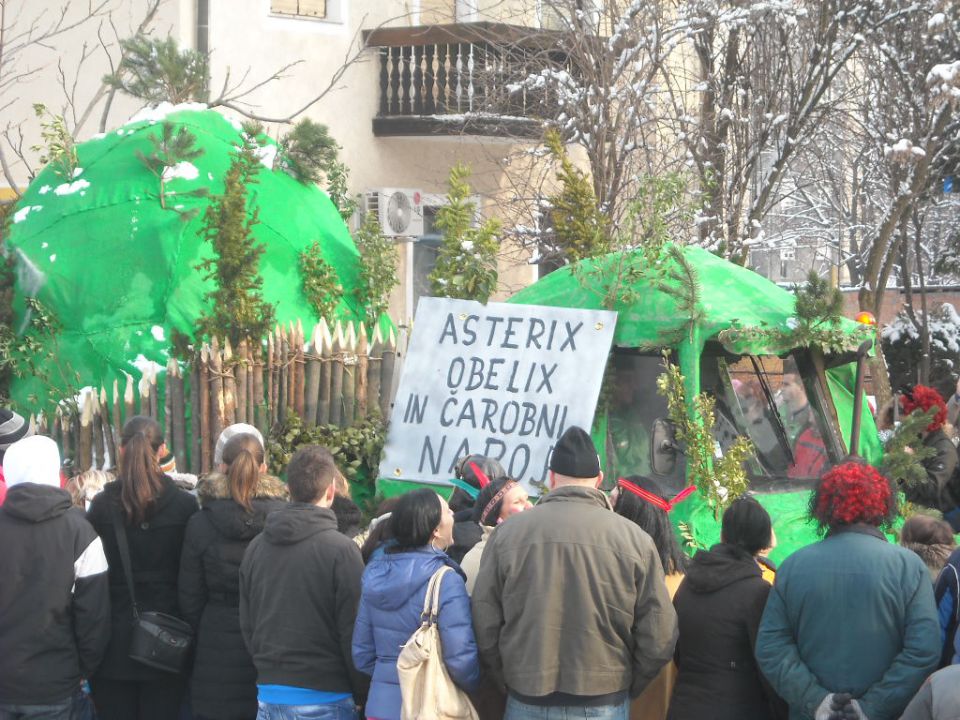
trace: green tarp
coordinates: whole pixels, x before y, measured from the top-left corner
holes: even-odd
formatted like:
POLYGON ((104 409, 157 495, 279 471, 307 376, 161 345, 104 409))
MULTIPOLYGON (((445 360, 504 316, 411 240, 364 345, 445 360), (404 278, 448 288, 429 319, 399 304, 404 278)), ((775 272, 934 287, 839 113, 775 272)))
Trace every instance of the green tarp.
MULTIPOLYGON (((153 362, 165 365, 172 330, 191 333, 196 320, 208 306, 204 296, 213 286, 195 266, 212 255, 211 245, 201 237, 202 215, 211 200, 181 194, 202 187, 214 195, 223 192, 223 178, 242 139, 241 128, 212 109, 179 109, 165 106, 104 135, 78 145, 79 167, 74 178, 62 178, 49 164, 31 184, 16 207, 8 242, 16 257, 17 281, 15 303, 18 331, 25 326, 24 295, 39 299, 62 325, 54 363, 43 362, 51 380, 63 389, 66 376, 72 385, 110 383, 124 372, 139 376, 138 368, 153 362), (160 133, 164 119, 193 133, 204 155, 175 170, 166 184, 166 209, 161 208, 159 179, 138 159, 138 152, 148 155, 154 150, 149 138, 160 133), (185 223, 178 211, 199 208, 197 216, 185 223)), ((275 305, 279 323, 300 319, 307 325, 318 319, 303 294, 297 256, 315 241, 319 241, 325 259, 334 269, 344 290, 339 309, 341 318, 359 320, 361 314, 352 297, 359 273, 359 254, 335 206, 319 188, 298 182, 280 169, 269 168, 276 155, 276 144, 270 139, 262 150, 264 166, 249 189, 249 208, 259 207, 259 221, 252 231, 265 250, 259 262, 265 300, 275 305)), ((44 396, 44 390, 36 379, 14 382, 13 398, 28 409, 40 409, 30 395, 44 396)))

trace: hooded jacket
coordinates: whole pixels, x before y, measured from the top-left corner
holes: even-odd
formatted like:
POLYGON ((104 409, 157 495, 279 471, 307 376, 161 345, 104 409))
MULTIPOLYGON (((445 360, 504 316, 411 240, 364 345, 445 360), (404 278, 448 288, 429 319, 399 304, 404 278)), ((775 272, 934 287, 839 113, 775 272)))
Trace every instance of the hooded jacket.
POLYGON ((291 503, 267 516, 263 532, 249 544, 240 568, 240 626, 246 646, 253 658, 259 684, 287 685, 328 692, 351 693, 358 702, 365 696, 369 680, 354 668, 351 656, 351 643, 360 595, 360 579, 364 568, 358 546, 337 530, 337 520, 333 510, 304 503, 291 503))
POLYGON ((384 720, 399 720, 402 702, 397 670, 397 660, 401 647, 419 627, 428 583, 433 574, 446 564, 457 572, 445 574, 441 582, 438 624, 444 663, 453 682, 468 692, 475 690, 480 680, 479 659, 471 621, 470 602, 467 595, 461 570, 446 554, 429 547, 409 551, 379 554, 371 561, 363 575, 363 588, 353 641, 353 655, 357 669, 373 677, 366 712, 368 716, 384 720))
POLYGON ((592 697, 628 691, 636 697, 672 658, 677 637, 676 615, 664 581, 663 567, 651 537, 635 524, 613 512, 605 495, 598 490, 580 486, 563 486, 551 491, 536 507, 512 517, 493 532, 484 549, 472 597, 475 633, 484 665, 515 694, 536 698, 559 693, 592 697))
POLYGON ((774 717, 769 696, 766 692, 753 653, 757 631, 770 588, 762 576, 761 568, 750 554, 734 546, 720 543, 707 551, 699 551, 688 566, 673 602, 678 614, 679 636, 675 654, 678 674, 670 709, 670 719, 677 720, 711 717, 717 720, 748 718, 759 720, 774 717))
POLYGON ((48 704, 68 699, 78 687, 82 678, 89 677, 100 663, 110 634, 110 606, 106 560, 101 542, 81 511, 73 506, 69 493, 58 488, 34 483, 21 483, 10 487, 0 515, 0 624, 0 704, 48 704))
MULTIPOLYGON (((137 604, 141 611, 157 611, 180 617, 177 588, 181 554, 187 522, 198 509, 196 498, 175 485, 171 478, 164 476, 162 489, 144 522, 137 525, 125 524, 137 604)), ((106 483, 102 492, 92 500, 87 517, 102 540, 109 567, 111 618, 110 640, 104 660, 97 672, 98 678, 125 681, 169 680, 170 674, 144 665, 129 658, 133 618, 133 610, 118 546, 114 523, 122 514, 120 481, 106 483)))
POLYGON ((191 686, 193 711, 202 717, 221 720, 254 718, 257 710, 256 669, 243 641, 239 618, 239 570, 247 545, 262 531, 268 514, 285 506, 289 494, 285 484, 272 476, 262 476, 257 483, 250 513, 232 499, 226 475, 212 473, 199 482, 197 490, 202 509, 188 521, 181 560, 178 588, 182 616, 197 630, 196 649, 191 686))
POLYGON ((926 566, 913 552, 889 543, 876 527, 856 525, 833 531, 823 541, 798 550, 782 563, 765 608, 755 648, 757 663, 776 691, 789 704, 791 720, 811 717, 828 692, 848 692, 856 698, 869 720, 895 720, 928 675, 936 668, 941 648, 933 591, 926 566))

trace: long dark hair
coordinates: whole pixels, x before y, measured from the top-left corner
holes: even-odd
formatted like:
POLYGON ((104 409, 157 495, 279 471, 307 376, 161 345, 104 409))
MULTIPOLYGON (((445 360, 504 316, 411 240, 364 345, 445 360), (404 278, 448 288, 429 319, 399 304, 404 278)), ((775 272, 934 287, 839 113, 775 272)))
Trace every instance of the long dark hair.
MULTIPOLYGON (((688 559, 678 544, 667 512, 621 487, 614 508, 615 512, 636 524, 651 536, 657 549, 665 575, 684 571, 688 559)), ((662 488, 655 480, 638 475, 625 478, 642 489, 665 499, 662 488)))
POLYGON ((442 516, 441 502, 435 491, 424 488, 409 492, 401 496, 391 515, 390 521, 393 536, 397 543, 396 550, 406 550, 425 546, 430 543, 434 531, 440 523, 442 516))
POLYGON ((375 518, 371 523, 371 528, 360 550, 363 561, 366 565, 375 551, 385 543, 393 538, 391 521, 392 513, 399 501, 399 497, 392 497, 384 500, 378 505, 375 518))
POLYGON ((119 476, 121 504, 129 524, 143 523, 163 488, 164 474, 160 468, 157 458, 157 453, 164 442, 163 434, 158 423, 151 418, 143 416, 134 416, 124 425, 121 435, 121 450, 119 468, 119 476))
POLYGON ((228 466, 227 473, 228 485, 232 499, 247 511, 252 512, 252 500, 255 495, 257 486, 260 476, 260 468, 264 461, 264 450, 256 436, 248 433, 242 433, 232 437, 225 445, 222 456, 223 463, 228 466))

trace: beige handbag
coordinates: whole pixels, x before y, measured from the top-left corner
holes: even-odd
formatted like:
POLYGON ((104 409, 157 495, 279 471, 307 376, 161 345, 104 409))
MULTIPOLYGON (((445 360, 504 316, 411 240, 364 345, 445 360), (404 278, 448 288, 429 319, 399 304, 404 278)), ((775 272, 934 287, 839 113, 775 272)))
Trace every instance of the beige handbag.
POLYGON ((453 683, 444 664, 438 624, 441 579, 452 568, 445 566, 435 572, 428 584, 421 617, 422 623, 403 647, 398 657, 397 666, 402 699, 401 720, 432 720, 459 719, 478 720, 478 716, 466 693, 453 683))

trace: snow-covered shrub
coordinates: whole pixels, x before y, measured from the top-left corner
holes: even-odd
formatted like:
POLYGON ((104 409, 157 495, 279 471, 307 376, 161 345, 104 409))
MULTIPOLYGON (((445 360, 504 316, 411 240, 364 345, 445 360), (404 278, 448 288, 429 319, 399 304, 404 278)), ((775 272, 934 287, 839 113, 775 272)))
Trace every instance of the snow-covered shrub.
MULTIPOLYGON (((946 399, 954 390, 958 371, 960 371, 960 316, 952 304, 945 303, 930 313, 929 323, 930 343, 930 375, 928 384, 938 389, 946 399)), ((901 311, 893 322, 883 329, 881 336, 883 350, 889 369, 892 387, 896 389, 904 385, 917 383, 919 367, 923 352, 921 331, 905 311, 901 311)), ((918 309, 915 314, 919 323, 923 321, 923 313, 918 309)))

